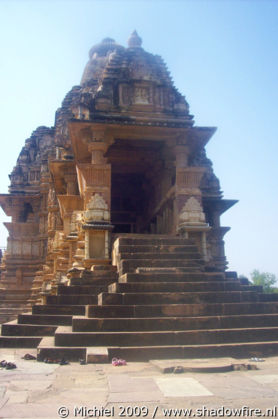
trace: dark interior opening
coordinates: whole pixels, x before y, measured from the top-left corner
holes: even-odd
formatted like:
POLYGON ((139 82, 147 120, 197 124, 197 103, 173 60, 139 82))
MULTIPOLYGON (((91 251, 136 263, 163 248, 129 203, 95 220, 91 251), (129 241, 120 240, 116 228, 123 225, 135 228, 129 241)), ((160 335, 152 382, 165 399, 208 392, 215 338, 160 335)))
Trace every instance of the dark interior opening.
POLYGON ((113 233, 140 233, 144 234, 152 231, 151 221, 157 208, 163 197, 164 189, 168 191, 170 184, 163 189, 163 182, 165 177, 164 168, 165 151, 163 141, 140 139, 126 140, 128 139, 116 139, 114 143, 110 146, 106 155, 107 160, 111 165, 111 221, 114 226, 113 233))
POLYGON ((138 173, 131 173, 127 174, 119 173, 112 173, 111 196, 111 221, 114 226, 113 233, 141 233, 140 228, 142 228, 144 213, 146 209, 146 194, 144 189, 145 179, 145 175, 138 173))
POLYGON ((27 222, 28 218, 30 214, 33 214, 33 209, 30 203, 24 203, 23 210, 20 212, 19 217, 19 222, 27 222))

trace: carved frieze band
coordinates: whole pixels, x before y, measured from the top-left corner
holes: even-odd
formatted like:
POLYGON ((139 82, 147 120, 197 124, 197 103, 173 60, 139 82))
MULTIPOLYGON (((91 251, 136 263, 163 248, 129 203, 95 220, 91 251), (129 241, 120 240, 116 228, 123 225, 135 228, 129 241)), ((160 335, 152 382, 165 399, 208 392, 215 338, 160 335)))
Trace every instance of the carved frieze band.
POLYGON ((37 240, 16 240, 9 238, 8 241, 7 253, 12 256, 31 257, 37 257, 42 256, 42 242, 37 240))
POLYGON ((204 168, 199 168, 193 167, 195 168, 188 167, 190 168, 177 168, 176 179, 176 184, 178 188, 199 188, 199 186, 205 170, 204 168))
POLYGON ((78 176, 79 189, 81 194, 84 194, 86 188, 91 187, 106 187, 110 188, 111 180, 111 165, 91 165, 83 164, 77 166, 78 176))

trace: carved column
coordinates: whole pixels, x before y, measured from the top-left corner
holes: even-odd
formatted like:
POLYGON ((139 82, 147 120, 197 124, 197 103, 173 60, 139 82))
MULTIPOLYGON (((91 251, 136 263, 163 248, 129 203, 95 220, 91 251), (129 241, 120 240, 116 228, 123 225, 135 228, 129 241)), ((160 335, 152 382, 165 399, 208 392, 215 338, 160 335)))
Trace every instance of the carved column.
POLYGON ((106 159, 104 155, 110 145, 110 141, 105 135, 105 131, 99 131, 89 132, 86 129, 86 135, 83 141, 88 145, 88 150, 91 154, 91 163, 81 163, 77 165, 78 180, 80 192, 84 199, 84 216, 85 222, 82 227, 85 232, 85 266, 89 267, 95 264, 106 263, 109 259, 109 246, 111 226, 110 222, 111 202, 111 165, 107 163, 106 159))
POLYGON ((79 163, 77 166, 78 181, 80 193, 84 198, 85 203, 85 207, 95 193, 100 194, 108 205, 110 212, 111 190, 111 165, 107 163, 106 159, 104 155, 110 144, 109 140, 105 138, 105 134, 104 131, 91 132, 90 136, 86 131, 86 136, 82 141, 86 143, 91 156, 91 163, 79 163))
POLYGON ((182 144, 176 145, 176 191, 175 208, 176 228, 178 232, 186 237, 194 240, 198 246, 201 253, 206 261, 207 259, 207 244, 206 235, 210 228, 206 222, 202 204, 202 194, 200 188, 200 183, 206 168, 199 167, 188 166, 188 147, 182 144))
POLYGON ((82 211, 83 209, 83 201, 80 197, 79 195, 58 195, 57 197, 58 199, 60 210, 61 215, 63 219, 64 231, 66 237, 72 233, 71 228, 72 230, 72 219, 74 211, 82 211))
POLYGON ((66 189, 67 196, 68 195, 77 195, 78 191, 77 190, 76 177, 76 173, 66 173, 64 176, 65 181, 67 186, 66 189))

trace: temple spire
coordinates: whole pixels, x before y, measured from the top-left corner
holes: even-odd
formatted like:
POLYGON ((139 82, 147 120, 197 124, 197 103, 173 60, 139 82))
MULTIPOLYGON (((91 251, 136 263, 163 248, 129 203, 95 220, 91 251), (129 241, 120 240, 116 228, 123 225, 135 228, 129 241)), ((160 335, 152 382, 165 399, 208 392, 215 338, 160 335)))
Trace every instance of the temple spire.
POLYGON ((141 48, 142 42, 142 40, 137 33, 137 32, 135 29, 132 34, 130 36, 128 40, 128 47, 131 48, 141 48))

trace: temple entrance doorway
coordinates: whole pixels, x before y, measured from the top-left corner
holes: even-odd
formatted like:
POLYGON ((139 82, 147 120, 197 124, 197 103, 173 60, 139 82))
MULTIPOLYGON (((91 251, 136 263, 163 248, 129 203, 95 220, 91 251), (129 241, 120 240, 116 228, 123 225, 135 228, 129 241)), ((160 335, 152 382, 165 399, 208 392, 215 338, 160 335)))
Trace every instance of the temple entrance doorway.
POLYGON ((127 174, 121 173, 112 173, 111 196, 111 221, 114 226, 113 233, 141 233, 144 228, 143 215, 145 212, 148 205, 147 199, 147 194, 145 189, 146 179, 143 173, 131 173, 127 174))
POLYGON ((173 189, 173 180, 175 168, 170 169, 165 163, 165 150, 163 141, 153 140, 116 140, 113 145, 109 148, 107 155, 108 161, 111 165, 111 222, 114 226, 113 233, 136 233, 142 234, 171 233, 173 213, 173 197, 170 192, 171 188, 173 189))

